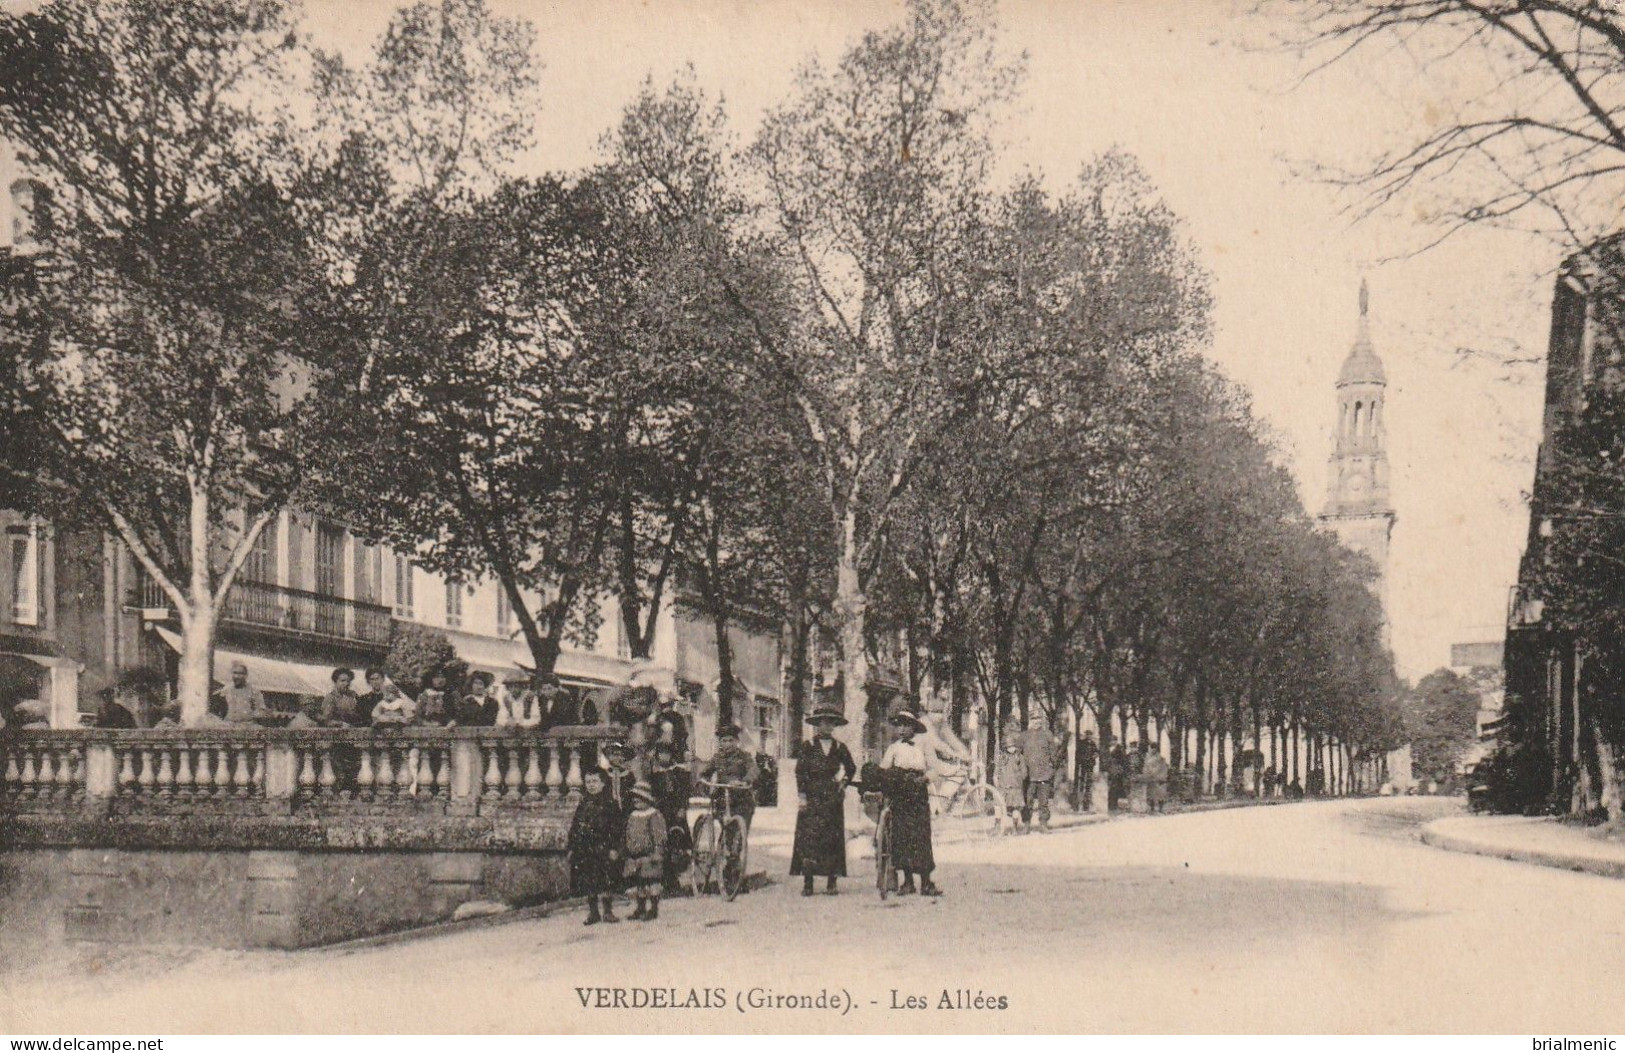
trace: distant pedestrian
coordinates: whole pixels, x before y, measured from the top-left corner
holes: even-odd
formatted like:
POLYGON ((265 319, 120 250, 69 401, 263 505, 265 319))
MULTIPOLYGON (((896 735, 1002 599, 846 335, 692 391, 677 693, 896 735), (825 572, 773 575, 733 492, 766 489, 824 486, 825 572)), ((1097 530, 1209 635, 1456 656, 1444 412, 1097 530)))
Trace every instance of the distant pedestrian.
POLYGON ((1027 780, 1022 813, 1024 821, 1030 831, 1035 813, 1038 817, 1040 831, 1047 833, 1050 828, 1050 804, 1057 767, 1057 758, 1060 741, 1050 730, 1042 715, 1034 715, 1028 729, 1021 737, 1021 749, 1027 766, 1027 780))
POLYGON ((1121 800, 1126 796, 1130 771, 1130 763, 1122 742, 1118 742, 1113 745, 1108 758, 1106 774, 1108 789, 1108 811, 1118 810, 1121 800))
POLYGON ((1097 764, 1100 758, 1099 746, 1092 730, 1086 730, 1077 742, 1074 780, 1078 797, 1078 810, 1085 811, 1092 810, 1092 792, 1097 764))
POLYGON ((1009 833, 1016 835, 1024 831, 1023 816, 1028 775, 1028 768, 1019 737, 1008 732, 995 761, 995 787, 1003 796, 1010 825, 1009 833))
POLYGON ((619 922, 613 911, 613 899, 621 884, 620 864, 626 828, 626 816, 609 795, 604 774, 598 769, 589 769, 583 775, 583 796, 574 813, 567 841, 573 892, 586 898, 589 911, 584 925, 619 922))
POLYGON ((639 782, 632 789, 633 807, 626 821, 624 878, 632 885, 637 900, 632 920, 654 921, 658 918, 663 866, 667 845, 667 826, 665 818, 655 806, 654 793, 647 783, 639 782))
POLYGON ((1167 801, 1170 770, 1169 764, 1158 749, 1148 749, 1143 768, 1143 772, 1147 787, 1147 802, 1152 812, 1160 813, 1165 811, 1167 801))
POLYGON ((813 896, 816 876, 826 877, 826 895, 838 893, 838 878, 847 875, 844 806, 845 790, 858 771, 848 746, 833 738, 834 728, 849 723, 837 706, 820 706, 806 719, 815 729, 814 737, 799 744, 795 754, 798 807, 789 873, 803 876, 802 896, 813 896))

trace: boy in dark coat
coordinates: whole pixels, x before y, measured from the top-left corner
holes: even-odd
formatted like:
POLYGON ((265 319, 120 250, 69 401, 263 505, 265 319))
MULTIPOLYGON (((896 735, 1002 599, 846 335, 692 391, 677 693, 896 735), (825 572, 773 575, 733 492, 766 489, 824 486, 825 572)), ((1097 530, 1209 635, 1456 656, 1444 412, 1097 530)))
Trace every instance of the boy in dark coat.
MULTIPOLYGON (((718 747, 701 772, 701 778, 710 782, 747 787, 730 789, 733 814, 743 817, 747 830, 751 824, 755 808, 754 788, 759 778, 759 770, 754 756, 740 747, 741 728, 736 724, 727 724, 717 729, 718 747)), ((720 802, 723 793, 722 789, 713 789, 712 798, 720 802)))
POLYGON ((612 909, 614 895, 620 884, 620 870, 626 826, 625 814, 606 791, 607 781, 600 770, 590 769, 583 774, 583 796, 574 814, 568 838, 568 845, 573 893, 587 897, 588 913, 584 925, 619 922, 612 909))

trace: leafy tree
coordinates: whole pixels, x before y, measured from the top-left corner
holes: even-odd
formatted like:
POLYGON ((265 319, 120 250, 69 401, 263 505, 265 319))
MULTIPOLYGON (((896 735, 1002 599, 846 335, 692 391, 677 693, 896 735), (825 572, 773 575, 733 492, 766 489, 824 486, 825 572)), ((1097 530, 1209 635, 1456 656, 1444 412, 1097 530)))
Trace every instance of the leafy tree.
POLYGON ((90 526, 116 533, 174 605, 182 627, 179 697, 188 721, 205 713, 210 686, 210 658, 221 606, 262 529, 300 493, 307 465, 323 455, 324 421, 337 411, 325 394, 342 387, 341 363, 296 363, 301 340, 322 324, 306 307, 328 274, 312 224, 335 170, 314 164, 299 131, 262 102, 289 92, 301 53, 293 9, 273 0, 188 5, 64 0, 24 14, 0 15, 0 131, 17 146, 21 163, 65 208, 56 215, 50 249, 13 273, 2 338, 22 373, 6 430, 21 429, 27 440, 31 505, 63 528, 90 526))
POLYGON ((1476 741, 1476 716, 1479 705, 1479 695, 1468 680, 1451 670, 1442 668, 1427 675, 1405 696, 1405 722, 1412 749, 1413 772, 1421 777, 1443 781, 1453 776, 1456 765, 1464 751, 1476 741))
POLYGON ((1420 76, 1445 75, 1476 89, 1414 139, 1385 151, 1365 170, 1342 178, 1363 193, 1363 210, 1370 212, 1407 200, 1437 217, 1441 238, 1470 224, 1517 225, 1551 235, 1573 252, 1618 228, 1618 202, 1625 193, 1625 15, 1616 4, 1573 0, 1265 0, 1260 9, 1296 19, 1292 40, 1319 65, 1379 49, 1415 62, 1420 76))
POLYGON ((464 682, 468 674, 468 665, 458 655, 454 646, 445 634, 429 627, 407 622, 394 622, 392 628, 390 646, 383 667, 387 677, 413 696, 423 688, 434 671, 439 670, 446 672, 448 684, 454 686, 464 682))

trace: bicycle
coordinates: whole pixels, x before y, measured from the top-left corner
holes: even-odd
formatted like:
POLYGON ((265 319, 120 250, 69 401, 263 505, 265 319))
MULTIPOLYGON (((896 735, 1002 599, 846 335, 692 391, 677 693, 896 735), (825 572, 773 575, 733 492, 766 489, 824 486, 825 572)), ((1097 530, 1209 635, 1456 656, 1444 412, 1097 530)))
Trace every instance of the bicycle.
POLYGON ((938 803, 937 811, 942 841, 982 841, 999 837, 1004 833, 1008 817, 1007 803, 1001 791, 986 781, 981 768, 974 764, 964 764, 952 775, 942 781, 948 792, 932 794, 938 803))
POLYGON ((748 858, 748 832, 743 817, 733 813, 732 796, 733 791, 752 789, 745 783, 723 783, 701 780, 700 786, 721 792, 720 802, 714 796, 709 811, 695 820, 692 837, 691 883, 695 897, 708 893, 713 887, 718 888, 727 901, 733 901, 743 888, 748 858))
POLYGON ((893 890, 894 870, 892 863, 894 856, 894 838, 891 807, 877 777, 872 784, 853 782, 859 790, 866 811, 873 807, 875 827, 872 836, 876 872, 876 884, 879 897, 884 902, 893 890))

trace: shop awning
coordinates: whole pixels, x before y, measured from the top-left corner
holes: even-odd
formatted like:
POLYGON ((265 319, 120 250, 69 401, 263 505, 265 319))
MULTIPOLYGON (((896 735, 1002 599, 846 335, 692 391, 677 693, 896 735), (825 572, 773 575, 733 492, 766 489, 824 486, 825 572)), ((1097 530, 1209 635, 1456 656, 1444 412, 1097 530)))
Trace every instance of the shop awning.
MULTIPOLYGON (((234 662, 241 662, 248 668, 249 685, 262 691, 298 695, 324 696, 332 689, 331 675, 333 667, 318 666, 216 647, 213 660, 213 679, 220 684, 230 683, 230 668, 234 662)), ((176 632, 156 625, 155 630, 169 647, 179 653, 181 649, 181 638, 176 632)))

